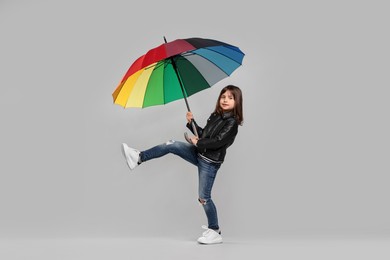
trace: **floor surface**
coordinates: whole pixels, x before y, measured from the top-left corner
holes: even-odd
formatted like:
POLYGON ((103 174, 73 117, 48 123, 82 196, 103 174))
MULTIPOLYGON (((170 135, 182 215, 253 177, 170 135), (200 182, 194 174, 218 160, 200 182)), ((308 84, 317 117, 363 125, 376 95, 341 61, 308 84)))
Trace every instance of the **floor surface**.
POLYGON ((59 259, 70 260, 105 260, 109 259, 116 260, 128 259, 141 260, 147 259, 160 260, 171 260, 178 259, 182 260, 203 259, 243 260, 251 259, 284 260, 288 259, 311 260, 334 260, 338 259, 347 260, 373 259, 378 260, 390 260, 390 240, 378 238, 324 239, 285 239, 233 240, 225 239, 223 244, 213 245, 200 245, 191 240, 172 238, 134 238, 118 239, 99 238, 85 239, 80 238, 76 239, 0 239, 0 259, 5 260, 55 260, 59 259))

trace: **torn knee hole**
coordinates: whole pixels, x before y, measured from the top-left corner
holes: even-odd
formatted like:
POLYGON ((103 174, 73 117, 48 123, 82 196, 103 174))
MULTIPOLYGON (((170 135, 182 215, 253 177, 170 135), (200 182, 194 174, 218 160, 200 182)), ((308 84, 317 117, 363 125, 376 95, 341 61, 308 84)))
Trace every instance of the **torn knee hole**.
POLYGON ((169 145, 170 145, 176 142, 174 140, 170 140, 168 141, 164 144, 169 145))
POLYGON ((201 198, 198 198, 198 201, 203 205, 205 205, 207 201, 201 198))

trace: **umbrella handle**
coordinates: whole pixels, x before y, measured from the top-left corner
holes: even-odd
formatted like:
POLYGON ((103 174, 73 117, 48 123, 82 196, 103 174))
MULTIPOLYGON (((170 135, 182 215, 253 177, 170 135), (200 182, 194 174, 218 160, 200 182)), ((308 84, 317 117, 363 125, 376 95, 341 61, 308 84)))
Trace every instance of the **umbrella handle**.
POLYGON ((186 141, 191 144, 193 144, 191 141, 191 140, 188 136, 187 132, 184 132, 184 136, 186 141))
MULTIPOLYGON (((198 135, 195 124, 193 118, 191 121, 191 125, 196 136, 197 138, 198 136, 198 135)), ((193 144, 190 138, 189 137, 187 132, 184 132, 184 136, 186 141, 191 144, 193 144)))
POLYGON ((195 123, 193 119, 191 121, 191 125, 194 133, 196 137, 199 137, 198 134, 195 124, 195 123))

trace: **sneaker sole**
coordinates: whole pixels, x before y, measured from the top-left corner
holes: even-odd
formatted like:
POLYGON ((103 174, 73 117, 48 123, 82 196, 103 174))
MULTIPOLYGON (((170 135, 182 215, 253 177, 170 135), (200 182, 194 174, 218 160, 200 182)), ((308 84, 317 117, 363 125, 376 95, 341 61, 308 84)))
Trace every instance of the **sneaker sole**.
POLYGON ((200 244, 204 245, 219 244, 223 242, 223 240, 221 239, 217 240, 210 242, 203 242, 198 240, 197 242, 200 244))
POLYGON ((126 151, 128 148, 127 149, 126 144, 122 144, 122 153, 124 157, 126 160, 128 166, 130 170, 132 170, 136 167, 135 166, 134 167, 130 161, 129 161, 127 156, 126 155, 126 151))
POLYGON ((212 242, 207 243, 205 242, 200 242, 198 241, 199 244, 204 245, 206 245, 219 244, 224 243, 222 241, 212 242))

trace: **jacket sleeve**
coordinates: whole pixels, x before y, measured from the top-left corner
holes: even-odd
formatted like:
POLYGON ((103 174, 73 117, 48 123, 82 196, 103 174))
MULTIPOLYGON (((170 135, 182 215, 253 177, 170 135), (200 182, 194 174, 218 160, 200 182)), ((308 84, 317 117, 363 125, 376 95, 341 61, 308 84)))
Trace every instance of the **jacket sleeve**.
MULTIPOLYGON (((202 134, 203 130, 203 128, 199 127, 195 120, 193 120, 194 124, 195 124, 196 130, 198 134, 199 138, 202 134)), ((189 130, 195 135, 194 131, 193 130, 192 124, 188 123, 186 125, 189 130)))
POLYGON ((198 140, 197 145, 198 149, 217 149, 226 145, 234 140, 234 139, 238 132, 238 125, 235 119, 232 118, 228 120, 227 121, 224 126, 217 135, 212 138, 202 138, 198 140))

